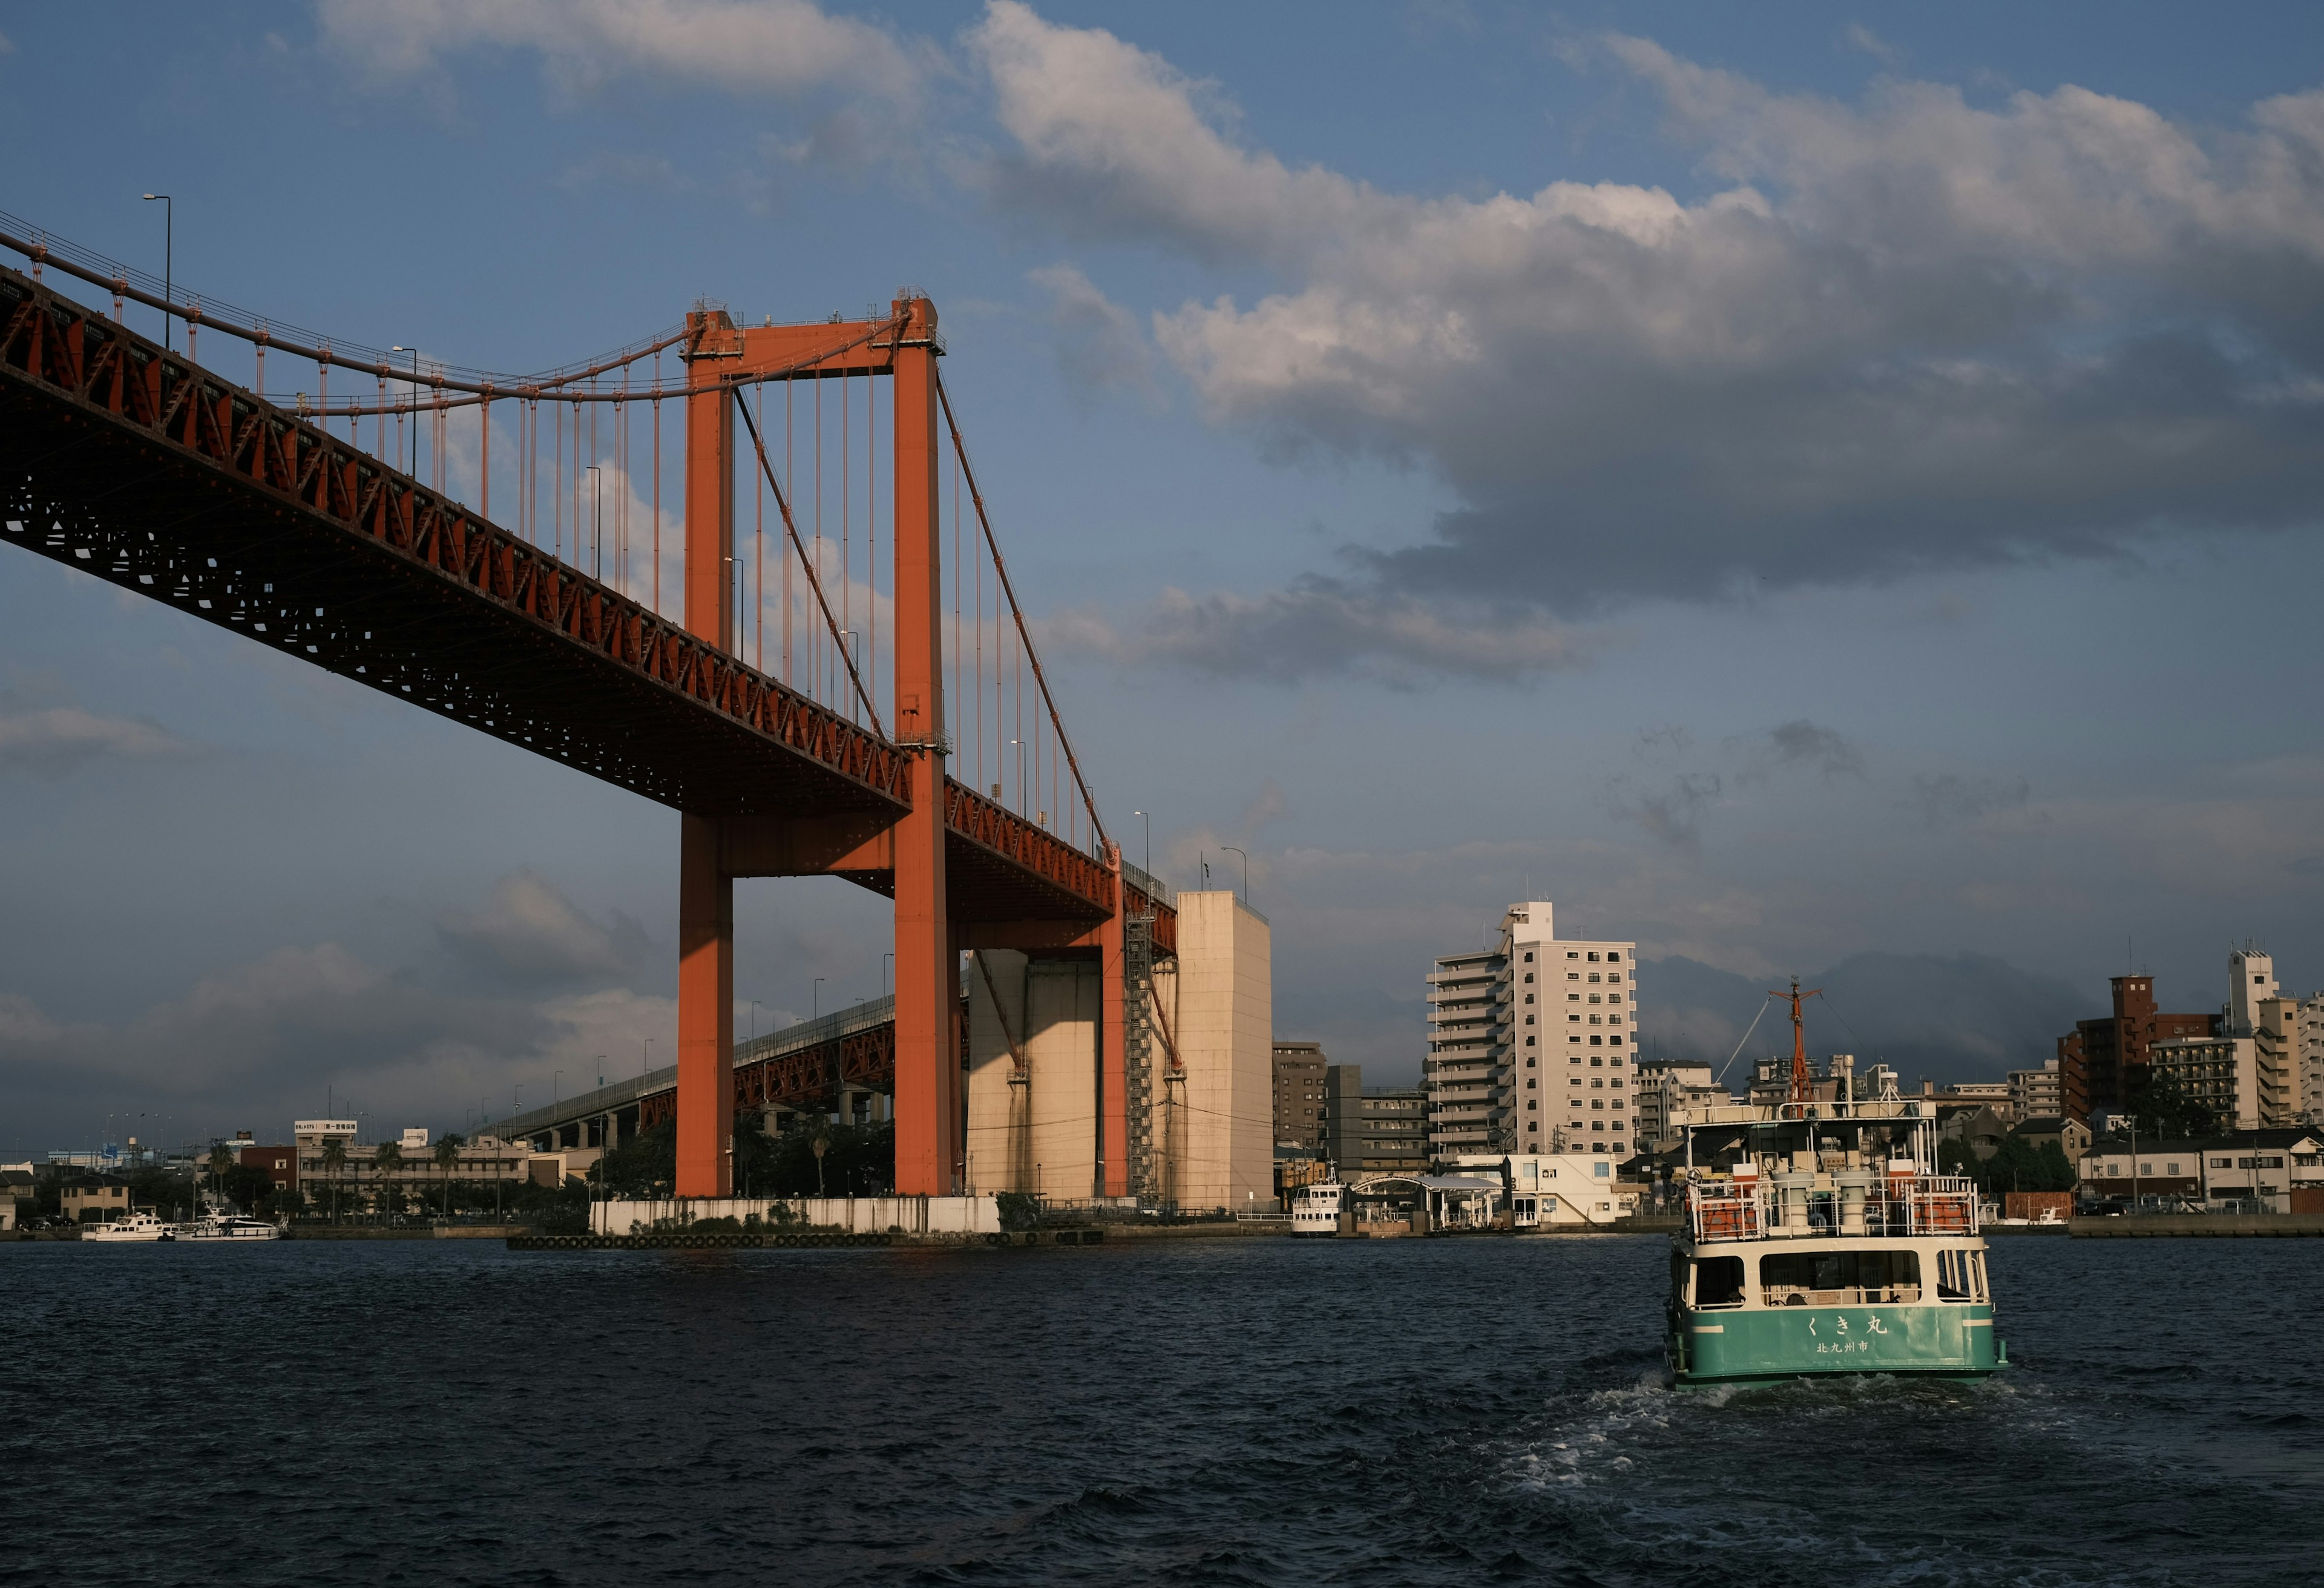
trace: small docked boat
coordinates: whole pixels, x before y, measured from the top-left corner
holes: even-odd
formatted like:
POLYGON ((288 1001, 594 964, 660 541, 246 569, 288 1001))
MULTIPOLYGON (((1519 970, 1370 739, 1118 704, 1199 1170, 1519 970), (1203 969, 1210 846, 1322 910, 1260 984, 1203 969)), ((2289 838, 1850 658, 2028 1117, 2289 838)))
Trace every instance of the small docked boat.
POLYGON ((1665 1350, 1675 1383, 1694 1386, 1833 1374, 1911 1374, 1978 1380, 2007 1366, 2006 1345, 1997 1338, 1976 1187, 1969 1179, 1932 1174, 1936 1142, 1933 1113, 1922 1100, 1887 1096, 1811 1101, 1795 983, 1792 993, 1795 1039, 1791 1100, 1778 1104, 1712 1106, 1674 1113, 1686 1134, 1685 1200, 1671 1267, 1665 1350))
POLYGON ((1339 1233, 1340 1216, 1345 1203, 1346 1186, 1335 1178, 1301 1187, 1293 1200, 1291 1233, 1296 1236, 1333 1236, 1339 1233))
POLYGON ((80 1233, 80 1239, 103 1242, 171 1242, 177 1239, 175 1226, 161 1220, 150 1209, 136 1209, 119 1220, 85 1226, 80 1233))
POLYGON ((189 1242, 250 1241, 279 1240, 281 1235, 281 1227, 262 1220, 212 1212, 201 1219, 177 1226, 177 1239, 189 1242))

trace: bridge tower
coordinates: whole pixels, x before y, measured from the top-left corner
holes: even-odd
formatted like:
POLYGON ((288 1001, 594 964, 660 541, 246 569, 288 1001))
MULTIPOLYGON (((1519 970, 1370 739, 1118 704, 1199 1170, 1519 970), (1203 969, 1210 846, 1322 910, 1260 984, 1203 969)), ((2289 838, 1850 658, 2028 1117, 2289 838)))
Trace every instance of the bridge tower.
POLYGON ((945 886, 945 757, 949 753, 942 667, 936 309, 925 296, 896 300, 890 322, 863 325, 864 336, 825 357, 810 350, 853 327, 737 327, 723 309, 688 314, 685 509, 685 622, 689 632, 726 651, 741 649, 733 629, 735 392, 738 382, 776 374, 799 379, 889 374, 893 392, 893 737, 908 762, 909 807, 869 830, 856 825, 684 814, 681 823, 677 1187, 680 1197, 726 1197, 733 1190, 733 883, 735 876, 879 869, 892 874, 895 903, 897 1191, 908 1195, 951 1195, 960 1187, 962 1143, 958 953, 945 886))

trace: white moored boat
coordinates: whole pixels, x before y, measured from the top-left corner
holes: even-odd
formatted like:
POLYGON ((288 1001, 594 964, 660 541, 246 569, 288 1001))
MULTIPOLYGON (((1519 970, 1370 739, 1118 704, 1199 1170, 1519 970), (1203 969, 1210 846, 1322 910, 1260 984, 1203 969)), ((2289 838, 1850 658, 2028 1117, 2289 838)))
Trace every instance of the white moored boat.
POLYGON ((1296 1236, 1330 1236, 1338 1234, 1340 1218, 1347 1187, 1335 1178, 1300 1188, 1293 1202, 1292 1233, 1296 1236))
POLYGON ((176 1239, 191 1242, 241 1241, 268 1241, 280 1239, 282 1232, 277 1225, 257 1219, 212 1213, 202 1219, 177 1226, 176 1239))
POLYGON ((170 1242, 178 1239, 174 1226, 162 1221, 151 1209, 138 1209, 118 1220, 86 1226, 80 1233, 80 1239, 105 1242, 170 1242))

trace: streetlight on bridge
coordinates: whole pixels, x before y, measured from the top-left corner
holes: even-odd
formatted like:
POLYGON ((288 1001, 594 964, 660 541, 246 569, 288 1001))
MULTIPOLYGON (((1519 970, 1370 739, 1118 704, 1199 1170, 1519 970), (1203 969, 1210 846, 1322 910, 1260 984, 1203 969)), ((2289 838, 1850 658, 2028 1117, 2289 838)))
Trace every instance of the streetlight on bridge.
MULTIPOLYGON (((150 193, 143 194, 143 201, 162 201, 165 206, 165 305, 172 301, 173 200, 171 195, 150 193)), ((164 308, 165 351, 171 350, 173 328, 173 316, 164 308)))
POLYGON ((1247 853, 1239 847, 1231 845, 1221 845, 1223 851, 1236 854, 1241 858, 1243 880, 1242 892, 1244 904, 1248 907, 1249 880, 1248 869, 1249 858, 1247 853))

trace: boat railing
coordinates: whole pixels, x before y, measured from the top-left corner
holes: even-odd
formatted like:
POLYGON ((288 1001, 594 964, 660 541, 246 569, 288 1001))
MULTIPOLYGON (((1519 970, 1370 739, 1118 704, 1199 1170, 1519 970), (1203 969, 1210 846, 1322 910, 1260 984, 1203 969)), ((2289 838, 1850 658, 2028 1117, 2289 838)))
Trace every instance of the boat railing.
POLYGON ((1775 1186, 1757 1180, 1702 1180, 1687 1186, 1686 1220, 1691 1233, 1698 1242, 1732 1242, 1840 1236, 1915 1236, 1974 1234, 1979 1228, 1978 1197, 1972 1181, 1959 1177, 1861 1177, 1873 1183, 1804 1185, 1805 1174, 1779 1176, 1775 1186))

